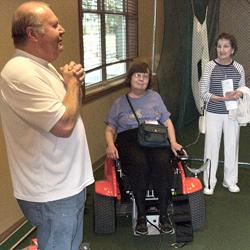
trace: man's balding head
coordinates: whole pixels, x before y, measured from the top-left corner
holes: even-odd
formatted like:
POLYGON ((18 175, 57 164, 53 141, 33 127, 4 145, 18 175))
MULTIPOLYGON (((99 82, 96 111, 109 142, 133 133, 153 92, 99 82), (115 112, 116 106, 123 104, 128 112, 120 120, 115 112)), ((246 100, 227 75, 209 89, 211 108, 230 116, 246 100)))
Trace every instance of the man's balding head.
POLYGON ((41 21, 39 17, 39 14, 45 10, 43 9, 48 9, 49 5, 43 2, 33 1, 29 1, 31 2, 26 2, 20 5, 16 10, 13 17, 12 26, 12 36, 14 43, 15 46, 21 45, 25 44, 25 43, 27 39, 27 34, 26 30, 28 26, 34 27, 38 31, 42 32, 42 25, 41 21))

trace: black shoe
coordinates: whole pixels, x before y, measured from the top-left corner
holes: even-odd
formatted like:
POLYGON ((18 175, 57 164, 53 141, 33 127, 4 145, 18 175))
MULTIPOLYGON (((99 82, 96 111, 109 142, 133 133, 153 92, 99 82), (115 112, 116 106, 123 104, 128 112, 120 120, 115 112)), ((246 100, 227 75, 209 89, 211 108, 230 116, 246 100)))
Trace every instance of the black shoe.
POLYGON ((142 217, 139 217, 137 221, 137 223, 135 229, 135 233, 138 234, 144 235, 148 234, 148 231, 146 219, 143 215, 142 217))
POLYGON ((169 218, 170 217, 163 215, 165 216, 160 216, 159 228, 160 228, 161 233, 163 233, 170 234, 174 232, 174 230, 171 222, 169 218))

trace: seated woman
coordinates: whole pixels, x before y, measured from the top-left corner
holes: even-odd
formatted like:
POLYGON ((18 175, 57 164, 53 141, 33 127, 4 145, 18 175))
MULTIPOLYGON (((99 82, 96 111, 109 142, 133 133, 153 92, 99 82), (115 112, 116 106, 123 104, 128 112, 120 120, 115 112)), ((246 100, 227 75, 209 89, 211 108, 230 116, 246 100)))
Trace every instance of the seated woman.
POLYGON ((173 232, 173 228, 167 214, 167 210, 173 176, 173 172, 170 161, 171 153, 171 148, 175 155, 177 150, 181 150, 182 146, 176 142, 175 130, 170 118, 170 114, 166 108, 160 95, 156 92, 150 89, 152 80, 152 75, 149 66, 145 63, 137 63, 132 66, 128 72, 125 82, 125 86, 129 87, 128 97, 140 122, 151 121, 159 121, 165 125, 167 129, 171 147, 161 148, 148 148, 142 147, 137 144, 137 137, 138 123, 128 102, 125 95, 118 98, 114 103, 106 119, 107 126, 105 134, 107 145, 106 153, 108 158, 116 159, 120 159, 121 164, 123 171, 128 178, 132 190, 135 198, 138 212, 137 224, 135 230, 137 234, 148 234, 145 206, 145 200, 147 185, 149 180, 156 192, 159 199, 159 205, 160 213, 159 226, 162 233, 169 233, 173 232))

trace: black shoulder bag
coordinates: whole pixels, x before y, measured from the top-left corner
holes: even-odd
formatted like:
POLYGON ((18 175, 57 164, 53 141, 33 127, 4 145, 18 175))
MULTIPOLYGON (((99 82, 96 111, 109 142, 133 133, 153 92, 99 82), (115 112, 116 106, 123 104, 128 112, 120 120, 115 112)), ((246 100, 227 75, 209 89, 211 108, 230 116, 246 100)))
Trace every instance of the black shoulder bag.
POLYGON ((167 134, 167 129, 163 124, 158 121, 159 124, 151 124, 143 122, 144 123, 140 123, 138 118, 131 103, 129 99, 128 94, 126 94, 126 98, 130 107, 133 112, 136 119, 138 123, 138 129, 137 140, 139 145, 143 147, 156 148, 168 147, 170 145, 169 142, 167 134))

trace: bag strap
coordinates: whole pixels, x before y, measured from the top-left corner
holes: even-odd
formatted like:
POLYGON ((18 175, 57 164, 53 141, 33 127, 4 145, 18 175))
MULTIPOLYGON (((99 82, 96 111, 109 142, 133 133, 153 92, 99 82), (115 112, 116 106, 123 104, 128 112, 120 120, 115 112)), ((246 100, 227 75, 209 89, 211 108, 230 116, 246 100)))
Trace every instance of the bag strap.
POLYGON ((139 126, 140 124, 139 120, 132 105, 129 99, 128 94, 125 95, 128 103, 136 119, 138 123, 139 126))
MULTIPOLYGON (((134 115, 138 123, 139 126, 140 124, 140 122, 132 105, 129 99, 129 97, 127 93, 126 96, 125 94, 128 103, 130 107, 133 112, 134 115)), ((157 120, 159 124, 165 127, 165 125, 159 120, 157 120)))

